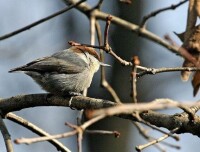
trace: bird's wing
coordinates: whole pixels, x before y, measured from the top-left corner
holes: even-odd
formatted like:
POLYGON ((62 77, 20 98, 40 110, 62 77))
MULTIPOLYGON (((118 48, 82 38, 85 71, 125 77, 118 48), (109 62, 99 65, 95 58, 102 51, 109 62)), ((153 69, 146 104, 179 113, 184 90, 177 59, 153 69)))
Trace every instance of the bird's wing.
POLYGON ((87 64, 82 60, 69 60, 66 56, 64 61, 64 59, 60 59, 55 56, 49 56, 51 57, 46 57, 35 60, 23 66, 13 69, 12 69, 8 72, 21 71, 33 71, 41 73, 49 72, 58 73, 73 74, 82 72, 87 66, 87 64))

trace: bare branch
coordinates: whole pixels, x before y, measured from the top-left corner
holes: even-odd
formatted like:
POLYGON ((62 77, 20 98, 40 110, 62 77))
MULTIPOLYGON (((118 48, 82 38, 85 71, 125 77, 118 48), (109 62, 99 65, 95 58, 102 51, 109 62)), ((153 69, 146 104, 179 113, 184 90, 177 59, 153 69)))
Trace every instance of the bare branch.
MULTIPOLYGON (((5 118, 10 120, 26 128, 39 135, 40 136, 48 136, 51 134, 49 134, 40 128, 30 122, 23 118, 18 116, 13 113, 9 113, 7 114, 6 114, 5 118)), ((51 139, 53 140, 48 141, 57 148, 57 150, 64 152, 71 152, 70 150, 57 140, 55 139, 51 139)))
POLYGON ((114 137, 119 138, 120 134, 118 131, 114 131, 100 130, 85 130, 85 133, 94 134, 107 135, 114 135, 114 137))
MULTIPOLYGON (((182 105, 187 106, 194 106, 190 109, 195 112, 200 108, 199 102, 181 103, 174 102, 168 99, 164 99, 156 100, 150 103, 127 104, 121 105, 115 103, 107 100, 98 99, 80 96, 77 96, 72 99, 71 106, 77 109, 96 109, 110 107, 117 106, 114 111, 109 108, 103 110, 95 111, 94 110, 93 115, 98 114, 103 114, 103 118, 112 115, 119 114, 118 117, 135 121, 138 121, 133 117, 131 112, 140 111, 145 111, 140 113, 140 117, 147 122, 158 127, 163 127, 172 130, 178 127, 182 128, 176 133, 183 133, 187 132, 196 135, 200 136, 199 132, 200 126, 200 120, 199 116, 195 116, 194 122, 190 122, 188 118, 188 114, 173 115, 169 115, 148 111, 151 109, 159 109, 177 107, 181 107, 182 105)), ((23 95, 0 100, 0 108, 3 114, 7 114, 8 112, 15 111, 27 108, 41 106, 58 106, 69 107, 69 102, 70 98, 65 98, 51 95, 47 94, 33 94, 31 95, 23 95)))
POLYGON ((137 66, 137 69, 141 70, 142 72, 137 73, 137 77, 139 78, 145 75, 149 75, 147 74, 153 75, 165 72, 173 72, 178 71, 176 72, 181 71, 199 71, 200 69, 200 68, 194 67, 182 67, 166 68, 148 68, 140 66, 137 66))
MULTIPOLYGON (((55 139, 71 137, 72 136, 78 134, 78 143, 80 144, 82 139, 82 135, 85 129, 93 124, 98 121, 104 118, 104 116, 98 116, 96 117, 91 119, 84 123, 83 125, 79 126, 72 125, 68 123, 66 124, 72 128, 76 129, 74 130, 73 131, 61 134, 47 136, 45 137, 28 138, 23 138, 17 139, 16 138, 15 143, 21 144, 23 143, 30 144, 43 141, 55 139)), ((80 145, 77 147, 79 147, 79 151, 81 152, 82 150, 80 145)))
POLYGON ((179 137, 175 135, 171 134, 173 133, 168 133, 165 131, 155 126, 150 124, 150 123, 146 121, 141 118, 138 111, 134 114, 132 114, 135 119, 136 117, 137 122, 139 122, 146 125, 147 126, 155 130, 167 135, 178 141, 179 139, 179 137))
POLYGON ((99 115, 106 114, 107 116, 111 116, 121 114, 131 114, 135 112, 136 111, 148 111, 149 109, 153 110, 164 109, 171 108, 175 108, 179 107, 180 108, 184 108, 185 106, 200 105, 200 102, 192 103, 180 103, 176 101, 169 99, 156 99, 156 100, 149 103, 145 103, 131 104, 123 104, 113 107, 104 109, 96 110, 93 112, 93 116, 97 116, 99 115))
POLYGON ((110 54, 123 65, 126 66, 132 66, 132 63, 125 60, 120 57, 116 54, 115 53, 110 46, 108 40, 108 33, 112 18, 110 15, 105 19, 107 19, 106 22, 106 24, 104 32, 104 45, 102 46, 98 46, 87 44, 81 44, 73 41, 69 41, 68 43, 73 46, 84 46, 96 48, 104 50, 105 52, 110 54))
MULTIPOLYGON (((101 86, 105 88, 111 95, 116 103, 121 103, 121 101, 114 89, 113 89, 106 79, 105 67, 103 66, 99 67, 101 68, 101 86)), ((96 27, 97 35, 99 43, 99 46, 102 46, 103 45, 102 38, 101 30, 100 25, 98 21, 96 21, 96 25, 95 23, 96 27)), ((104 52, 101 48, 100 50, 100 57, 102 62, 104 62, 104 52)))
MULTIPOLYGON (((133 122, 133 123, 136 127, 141 135, 148 141, 156 140, 155 139, 155 138, 149 135, 148 134, 148 130, 144 128, 137 122, 133 122)), ((174 144, 163 141, 162 142, 161 144, 171 147, 171 148, 180 149, 180 146, 174 145, 174 144)), ((162 151, 163 151, 163 149, 159 144, 155 143, 154 146, 158 149, 162 151)), ((137 150, 138 145, 136 148, 137 150)), ((169 136, 168 133, 167 136, 169 136)))
POLYGON ((168 10, 175 10, 175 9, 183 4, 189 0, 184 0, 180 1, 180 2, 176 4, 172 4, 171 6, 165 7, 152 12, 149 14, 143 17, 142 23, 141 23, 140 27, 144 28, 145 25, 148 19, 150 19, 150 18, 155 16, 160 13, 168 10))
POLYGON ((53 18, 66 12, 77 6, 87 0, 82 0, 78 2, 70 5, 70 6, 59 11, 53 14, 39 20, 26 26, 19 29, 10 33, 6 34, 2 36, 0 36, 0 41, 8 38, 18 34, 27 30, 42 23, 47 21, 53 18))
MULTIPOLYGON (((152 41, 165 47, 173 53, 174 53, 181 56, 181 54, 179 52, 177 47, 171 45, 167 42, 158 36, 143 28, 141 28, 138 26, 132 23, 115 16, 112 15, 112 23, 122 27, 135 33, 152 41)), ((109 16, 109 14, 102 12, 98 10, 94 10, 92 14, 93 15, 97 18, 95 19, 100 19, 105 21, 107 20, 107 16, 109 16)), ((87 15, 89 11, 90 13, 91 7, 85 3, 83 3, 76 7, 76 8, 83 13, 87 15)), ((75 3, 75 0, 65 0, 68 6, 75 3)))
MULTIPOLYGON (((150 146, 158 143, 164 140, 169 137, 169 134, 167 134, 163 136, 158 139, 152 141, 146 144, 142 145, 136 147, 136 150, 140 152, 142 150, 150 146)), ((174 133, 179 130, 179 128, 175 128, 174 130, 169 133, 174 133)))
POLYGON ((133 67, 132 65, 131 80, 131 93, 132 101, 135 103, 137 103, 137 87, 136 89, 137 85, 136 87, 137 79, 137 67, 140 63, 140 61, 138 57, 139 56, 136 56, 132 57, 132 63, 133 67))
POLYGON ((0 129, 3 136, 7 151, 8 152, 14 152, 13 147, 13 146, 10 135, 4 122, 3 123, 3 119, 1 115, 0 116, 0 129))
POLYGON ((27 144, 30 144, 38 142, 50 140, 54 139, 65 138, 70 137, 77 134, 77 130, 76 130, 66 133, 56 135, 52 135, 43 137, 29 138, 20 138, 15 140, 16 145, 17 144, 21 144, 23 143, 27 144))

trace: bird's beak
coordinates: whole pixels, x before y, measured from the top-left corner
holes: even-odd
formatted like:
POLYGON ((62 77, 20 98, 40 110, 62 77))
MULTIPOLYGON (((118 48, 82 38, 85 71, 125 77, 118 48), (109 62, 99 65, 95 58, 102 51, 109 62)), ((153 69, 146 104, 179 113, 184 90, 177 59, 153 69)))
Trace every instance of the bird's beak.
POLYGON ((103 66, 111 67, 111 65, 103 63, 104 62, 100 62, 100 65, 103 66))

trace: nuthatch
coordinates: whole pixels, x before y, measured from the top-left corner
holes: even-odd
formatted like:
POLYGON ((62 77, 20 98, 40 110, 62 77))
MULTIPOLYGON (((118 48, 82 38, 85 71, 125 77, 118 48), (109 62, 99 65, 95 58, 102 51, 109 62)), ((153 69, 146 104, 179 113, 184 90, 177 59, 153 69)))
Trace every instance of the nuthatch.
POLYGON ((98 71, 100 65, 105 66, 110 66, 101 62, 100 63, 100 58, 97 52, 93 48, 84 46, 73 46, 68 49, 58 52, 50 56, 42 58, 37 59, 23 66, 12 69, 8 72, 22 71, 26 74, 33 78, 43 89, 50 93, 63 96, 68 95, 79 95, 82 91, 90 86, 94 73, 98 71))

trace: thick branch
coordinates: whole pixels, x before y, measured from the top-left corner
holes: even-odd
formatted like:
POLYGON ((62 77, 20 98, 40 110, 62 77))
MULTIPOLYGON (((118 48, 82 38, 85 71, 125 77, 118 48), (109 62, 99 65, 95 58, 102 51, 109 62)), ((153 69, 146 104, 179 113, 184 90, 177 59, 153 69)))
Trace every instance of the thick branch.
MULTIPOLYGON (((69 107, 69 103, 70 97, 65 97, 65 98, 57 96, 54 96, 50 94, 30 94, 28 95, 20 95, 13 97, 5 99, 0 99, 0 110, 1 110, 3 114, 7 114, 9 112, 18 111, 22 109, 33 107, 44 106, 56 106, 69 107)), ((105 100, 100 99, 96 99, 82 96, 76 96, 75 98, 74 96, 71 102, 71 106, 78 109, 96 109, 108 107, 116 105, 113 102, 105 100)))
MULTIPOLYGON (((4 114, 8 113, 8 112, 20 110, 26 108, 41 106, 59 106, 68 107, 69 105, 69 97, 64 98, 47 94, 33 94, 29 95, 23 95, 0 100, 0 108, 4 114)), ((190 121, 187 114, 186 115, 180 114, 182 115, 168 115, 150 111, 145 113, 145 112, 141 113, 141 118, 155 126, 167 128, 167 129, 172 130, 175 128, 179 127, 180 129, 178 133, 191 133, 195 135, 200 136, 200 119, 197 115, 192 123, 191 121, 190 121)), ((119 105, 115 103, 110 101, 105 100, 86 97, 80 96, 75 96, 77 97, 73 97, 72 101, 71 106, 78 109, 96 109, 116 106, 119 105)), ((142 110, 153 109, 157 108, 154 106, 156 106, 155 102, 147 103, 139 103, 134 105, 134 104, 124 105, 127 107, 133 107, 137 110, 142 110), (151 103, 154 103, 154 105, 150 107, 151 103)), ((118 117, 126 119, 128 119, 136 121, 136 120, 132 115, 127 113, 127 114, 116 113, 118 117)), ((172 103, 171 106, 179 106, 182 104, 178 104, 172 103)), ((196 112, 196 106, 193 107, 195 108, 191 108, 191 111, 196 112)), ((162 99, 167 101, 169 101, 166 99, 162 99)), ((169 108, 170 106, 170 102, 168 106, 169 108)), ((194 104, 198 106, 200 105, 198 104, 194 104)), ((159 108, 163 109, 163 106, 159 108)), ((167 107, 165 106, 164 106, 165 109, 167 107)), ((158 106, 157 109, 159 109, 158 106)))

